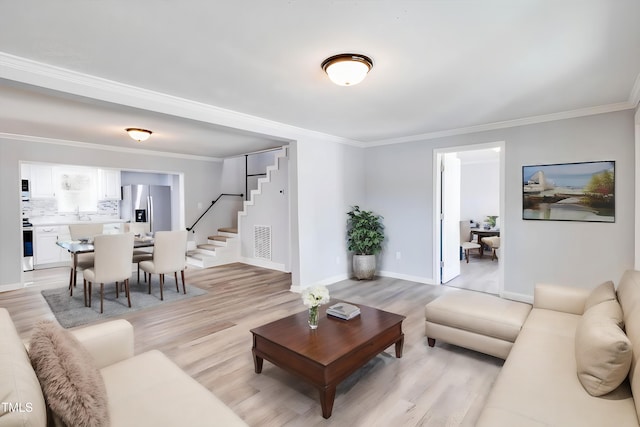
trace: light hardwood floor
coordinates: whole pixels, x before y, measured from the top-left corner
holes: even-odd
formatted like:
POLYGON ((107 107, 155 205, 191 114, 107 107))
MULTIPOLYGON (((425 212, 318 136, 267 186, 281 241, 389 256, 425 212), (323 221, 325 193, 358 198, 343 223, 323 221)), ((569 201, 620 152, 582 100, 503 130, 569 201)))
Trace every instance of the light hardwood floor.
MULTIPOLYGON (((251 353, 251 328, 305 309, 298 294, 290 292, 291 279, 289 274, 240 264, 233 264, 209 269, 187 269, 187 282, 208 291, 206 295, 122 316, 134 325, 137 353, 156 348, 160 350, 228 405, 251 426, 473 426, 502 365, 502 360, 438 342, 434 348, 428 348, 424 334, 424 305, 442 293, 450 291, 447 287, 427 285, 387 278, 365 281, 346 280, 328 287, 332 297, 405 315, 403 326, 405 337, 403 358, 396 360, 393 346, 380 355, 367 368, 344 381, 338 388, 332 416, 328 421, 322 418, 318 395, 315 389, 266 361, 262 374, 255 374, 251 353)), ((40 292, 43 287, 67 286, 68 268, 44 270, 34 273, 34 285, 17 291, 0 293, 0 306, 9 309, 20 335, 27 341, 34 321, 54 318, 40 292)))
POLYGON ((499 260, 491 261, 490 251, 486 251, 483 257, 472 253, 468 264, 464 260, 460 261, 460 275, 445 284, 449 286, 465 289, 477 291, 498 295, 499 293, 499 260))

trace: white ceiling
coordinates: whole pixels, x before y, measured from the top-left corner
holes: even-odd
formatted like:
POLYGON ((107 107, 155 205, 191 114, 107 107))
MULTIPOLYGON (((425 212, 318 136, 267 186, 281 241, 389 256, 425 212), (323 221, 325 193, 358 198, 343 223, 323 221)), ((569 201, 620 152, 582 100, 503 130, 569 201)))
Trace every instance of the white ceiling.
POLYGON ((594 0, 304 1, 300 0, 204 1, 111 0, 105 1, 67 0, 63 3, 42 0, 0 1, 0 132, 115 145, 131 145, 122 129, 130 126, 151 128, 155 134, 142 148, 217 157, 264 149, 282 143, 282 139, 229 130, 254 117, 368 144, 394 142, 456 130, 572 111, 612 111, 635 107, 640 96, 640 0, 594 0), (352 88, 332 85, 319 66, 326 57, 343 52, 363 53, 373 59, 374 67, 363 83, 352 88), (217 114, 185 114, 159 105, 157 94, 164 94, 169 103, 186 100, 211 109, 217 114), (97 85, 104 91, 115 81, 135 90, 127 96, 98 96, 97 85), (40 78, 25 77, 36 74, 26 66, 7 66, 13 59, 37 61, 40 78), (76 72, 73 83, 63 71, 49 66, 76 72), (221 110, 234 120, 218 120, 221 110), (151 102, 141 89, 154 92, 151 102), (33 84, 56 90, 34 89, 33 84), (59 95, 68 88, 73 95, 59 95))

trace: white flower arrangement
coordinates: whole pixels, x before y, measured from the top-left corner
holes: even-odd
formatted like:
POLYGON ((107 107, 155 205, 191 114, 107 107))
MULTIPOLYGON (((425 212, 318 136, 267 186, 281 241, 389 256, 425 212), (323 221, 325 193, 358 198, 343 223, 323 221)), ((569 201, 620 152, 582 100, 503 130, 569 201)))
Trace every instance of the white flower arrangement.
POLYGON ((324 285, 319 285, 311 288, 307 288, 302 291, 302 299, 305 306, 310 307, 317 307, 330 301, 329 291, 324 285))

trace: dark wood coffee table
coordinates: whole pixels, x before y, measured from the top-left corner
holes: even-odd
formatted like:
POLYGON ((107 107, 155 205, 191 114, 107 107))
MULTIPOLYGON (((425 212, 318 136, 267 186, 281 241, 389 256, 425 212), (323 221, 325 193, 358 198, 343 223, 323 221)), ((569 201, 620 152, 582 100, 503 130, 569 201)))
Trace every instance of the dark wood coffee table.
POLYGON ((375 356, 395 343, 396 358, 401 358, 404 339, 401 323, 406 317, 358 304, 362 315, 350 320, 342 320, 326 315, 326 308, 339 301, 334 300, 320 308, 318 329, 312 331, 308 325, 308 311, 301 312, 251 330, 253 337, 253 346, 252 350, 256 374, 262 372, 263 358, 309 382, 319 390, 323 418, 331 417, 337 385, 375 356))

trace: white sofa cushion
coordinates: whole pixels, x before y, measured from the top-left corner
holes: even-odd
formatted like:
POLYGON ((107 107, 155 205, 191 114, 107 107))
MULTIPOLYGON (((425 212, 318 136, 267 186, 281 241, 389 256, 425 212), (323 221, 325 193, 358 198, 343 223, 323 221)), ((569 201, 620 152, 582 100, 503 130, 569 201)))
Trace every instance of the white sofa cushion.
POLYGON ((584 308, 585 312, 590 308, 602 302, 613 300, 617 300, 616 293, 614 285, 612 281, 607 281, 594 288, 591 292, 587 298, 585 302, 585 306, 584 308))
POLYGON ((594 397, 587 393, 580 384, 576 374, 576 360, 574 354, 575 331, 581 316, 549 310, 533 308, 495 383, 476 425, 480 427, 563 426, 597 427, 608 426, 639 426, 633 400, 627 382, 606 397, 594 397))
POLYGON ((617 296, 623 310, 625 326, 625 331, 627 336, 635 347, 632 364, 629 377, 632 391, 638 397, 635 401, 638 419, 640 419, 640 319, 640 271, 634 270, 627 270, 623 275, 617 287, 617 296))
POLYGON ((26 349, 17 332, 8 312, 5 308, 0 308, 0 403, 0 426, 19 426, 24 427, 41 426, 47 426, 47 416, 44 398, 39 382, 31 365, 26 349))
POLYGON ((111 420, 113 426, 157 427, 162 425, 199 427, 204 426, 247 426, 244 422, 227 406, 199 383, 183 371, 162 353, 156 350, 152 350, 114 364, 101 369, 107 390, 111 420))
POLYGON ((515 341, 531 309, 529 304, 509 300, 478 292, 458 290, 447 292, 425 306, 425 317, 428 322, 443 325, 510 342, 515 341))
POLYGON ((617 301, 605 301, 587 310, 580 321, 576 330, 575 341, 575 352, 578 377, 582 385, 588 393, 594 396, 601 396, 614 390, 622 383, 629 373, 632 357, 632 347, 629 340, 620 327, 622 320, 622 311, 617 301))

